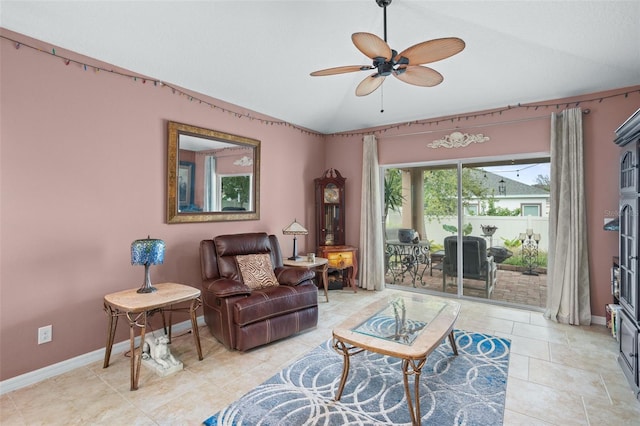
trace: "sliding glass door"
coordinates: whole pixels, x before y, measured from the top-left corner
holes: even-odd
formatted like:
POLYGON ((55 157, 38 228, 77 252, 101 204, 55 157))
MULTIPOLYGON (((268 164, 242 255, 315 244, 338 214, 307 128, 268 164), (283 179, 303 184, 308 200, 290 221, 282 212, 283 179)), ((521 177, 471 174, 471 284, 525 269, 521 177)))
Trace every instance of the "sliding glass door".
POLYGON ((457 234, 458 225, 458 172, 455 163, 440 166, 396 168, 385 169, 385 211, 386 283, 438 292, 448 291, 455 293, 455 281, 452 288, 447 286, 442 275, 443 259, 445 255, 444 237, 457 234))
POLYGON ((384 170, 385 182, 385 218, 386 255, 385 260, 386 280, 387 284, 439 293, 485 299, 517 305, 544 307, 546 302, 546 237, 548 233, 549 189, 549 158, 537 158, 502 161, 466 162, 388 168, 384 170))

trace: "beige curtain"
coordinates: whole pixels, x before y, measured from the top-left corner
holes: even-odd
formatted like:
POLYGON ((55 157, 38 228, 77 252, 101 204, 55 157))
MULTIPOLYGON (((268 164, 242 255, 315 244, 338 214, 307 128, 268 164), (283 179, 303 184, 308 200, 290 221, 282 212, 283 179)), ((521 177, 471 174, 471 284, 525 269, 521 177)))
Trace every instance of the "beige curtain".
POLYGON ((560 114, 552 114, 551 121, 551 205, 549 221, 549 249, 547 303, 545 317, 558 322, 577 325, 589 325, 591 321, 590 300, 590 283, 589 279, 585 192, 584 185, 582 113, 579 108, 565 110, 560 114))
POLYGON ((382 226, 382 206, 380 190, 380 182, 377 147, 377 142, 374 135, 365 135, 363 142, 363 158, 361 204, 360 239, 359 259, 360 263, 359 274, 359 286, 368 290, 384 290, 384 260, 382 226))

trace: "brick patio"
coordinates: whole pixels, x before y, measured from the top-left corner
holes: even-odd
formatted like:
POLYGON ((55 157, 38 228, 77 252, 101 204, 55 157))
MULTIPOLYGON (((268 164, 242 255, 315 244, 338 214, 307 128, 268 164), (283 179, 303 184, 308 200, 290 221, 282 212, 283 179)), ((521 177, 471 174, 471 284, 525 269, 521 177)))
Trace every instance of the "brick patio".
MULTIPOLYGON (((497 301, 543 308, 546 306, 547 290, 547 275, 543 273, 537 276, 525 275, 519 271, 498 269, 496 283, 490 299, 497 301)), ((442 292, 442 272, 434 268, 430 273, 428 267, 421 278, 415 279, 415 284, 408 274, 403 278, 397 276, 395 284, 391 275, 387 274, 386 283, 402 286, 408 286, 442 292)), ((464 287, 463 294, 469 296, 485 298, 484 283, 479 280, 463 280, 464 287)), ((457 290, 454 284, 447 284, 447 293, 455 294, 457 290)))

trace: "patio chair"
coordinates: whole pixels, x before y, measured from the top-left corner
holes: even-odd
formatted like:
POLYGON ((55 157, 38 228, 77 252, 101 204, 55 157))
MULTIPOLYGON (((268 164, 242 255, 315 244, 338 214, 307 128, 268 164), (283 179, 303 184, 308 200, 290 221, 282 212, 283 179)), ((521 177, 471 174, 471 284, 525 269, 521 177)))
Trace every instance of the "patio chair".
MULTIPOLYGON (((463 236, 463 279, 480 280, 485 282, 484 288, 487 300, 490 297, 496 282, 496 275, 497 267, 492 256, 488 255, 486 241, 483 237, 469 236, 463 236)), ((442 261, 443 289, 444 293, 446 290, 446 277, 457 277, 457 236, 450 236, 445 238, 444 243, 444 248, 445 254, 442 261)))

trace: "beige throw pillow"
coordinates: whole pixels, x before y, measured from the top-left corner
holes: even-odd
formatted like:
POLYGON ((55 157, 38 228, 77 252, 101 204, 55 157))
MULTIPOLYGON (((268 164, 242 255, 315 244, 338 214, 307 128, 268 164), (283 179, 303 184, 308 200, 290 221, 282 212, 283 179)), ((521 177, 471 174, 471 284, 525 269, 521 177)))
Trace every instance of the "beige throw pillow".
POLYGON ((245 284, 252 289, 259 289, 272 286, 277 286, 278 282, 275 276, 269 253, 260 254, 240 255, 235 257, 243 280, 245 284))

